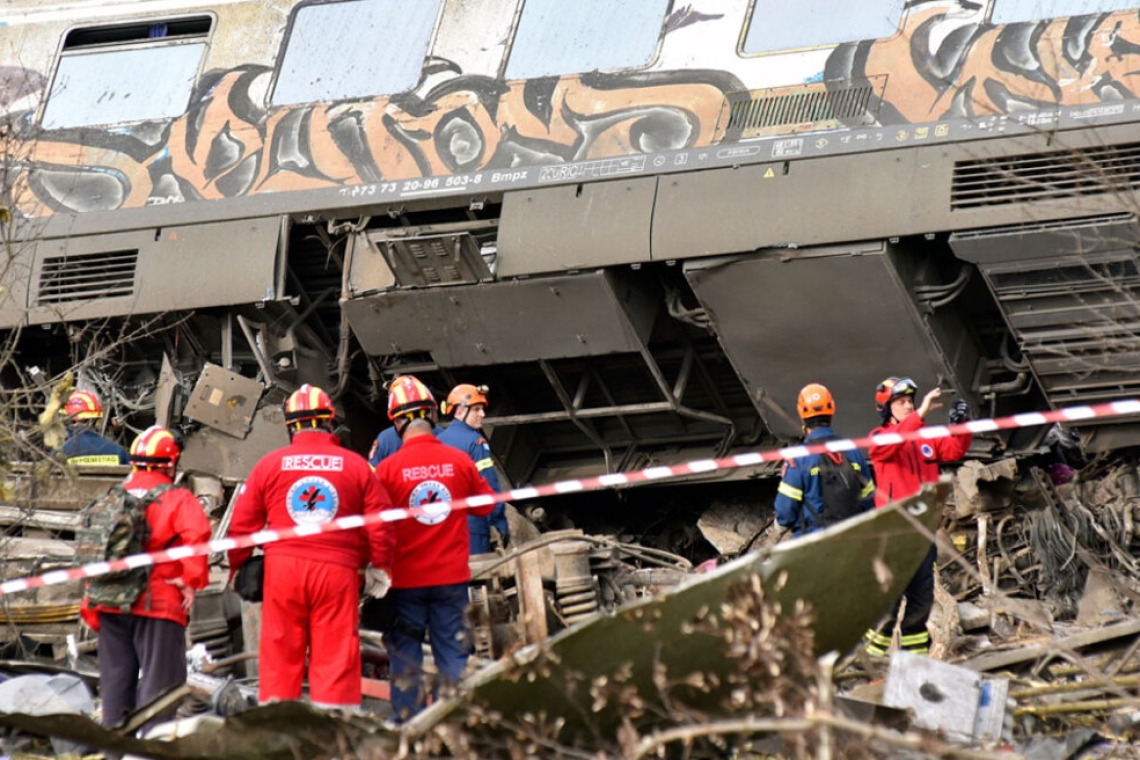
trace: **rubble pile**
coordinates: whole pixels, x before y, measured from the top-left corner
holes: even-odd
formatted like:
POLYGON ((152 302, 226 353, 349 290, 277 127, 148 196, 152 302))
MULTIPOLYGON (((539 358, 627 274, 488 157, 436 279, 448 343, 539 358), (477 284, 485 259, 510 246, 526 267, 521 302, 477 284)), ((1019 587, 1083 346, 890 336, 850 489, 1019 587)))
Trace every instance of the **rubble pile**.
MULTIPOLYGON (((1084 740, 1115 747, 1129 745, 1140 732, 1140 621, 1133 615, 1140 590, 1136 554, 1140 546, 1137 525, 1140 514, 1140 476, 1132 462, 1117 459, 1093 462, 1080 469, 1023 467, 1011 459, 988 464, 968 462, 957 470, 954 509, 945 516, 939 555, 941 615, 934 620, 937 656, 980 673, 999 673, 1009 677, 1015 737, 1027 742, 1033 736, 1040 743, 1085 728, 1084 740)), ((1058 743, 1046 757, 1069 757, 1058 743)))

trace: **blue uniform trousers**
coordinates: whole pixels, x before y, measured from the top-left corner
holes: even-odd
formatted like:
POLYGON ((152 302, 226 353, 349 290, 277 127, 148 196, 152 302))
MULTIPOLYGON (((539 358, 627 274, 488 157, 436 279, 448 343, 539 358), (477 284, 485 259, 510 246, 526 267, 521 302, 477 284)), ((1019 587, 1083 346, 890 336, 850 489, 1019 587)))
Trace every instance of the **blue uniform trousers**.
POLYGON ((458 683, 466 666, 469 649, 464 621, 464 613, 469 602, 467 583, 389 590, 395 604, 398 623, 394 629, 383 634, 391 665, 391 701, 397 723, 405 721, 422 709, 424 701, 423 682, 423 644, 425 632, 429 634, 432 653, 442 683, 458 683))

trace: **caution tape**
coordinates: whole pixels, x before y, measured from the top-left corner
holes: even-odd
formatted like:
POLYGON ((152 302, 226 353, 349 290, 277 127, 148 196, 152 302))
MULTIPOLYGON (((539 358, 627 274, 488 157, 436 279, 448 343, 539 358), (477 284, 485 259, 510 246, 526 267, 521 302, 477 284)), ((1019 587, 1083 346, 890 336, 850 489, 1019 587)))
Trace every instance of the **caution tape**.
POLYGON ((392 508, 367 516, 359 515, 340 518, 318 525, 299 525, 288 529, 266 530, 243 536, 225 538, 156 552, 133 555, 117 560, 52 571, 38 576, 11 580, 0 584, 0 596, 74 580, 94 578, 110 573, 238 549, 256 547, 291 539, 360 528, 383 522, 393 522, 418 516, 438 517, 452 510, 470 509, 507 501, 516 502, 540 497, 592 491, 633 484, 660 481, 675 477, 729 470, 801 457, 805 455, 944 438, 967 433, 977 434, 1037 426, 1059 422, 1078 422, 1140 413, 1140 400, 1129 399, 1097 405, 1069 407, 1051 411, 1024 413, 1001 418, 983 419, 948 425, 932 425, 906 433, 892 432, 852 439, 837 439, 818 444, 804 444, 762 452, 745 453, 717 459, 698 460, 671 466, 658 466, 632 472, 607 474, 590 478, 559 481, 550 484, 512 489, 495 495, 481 495, 414 508, 392 508))

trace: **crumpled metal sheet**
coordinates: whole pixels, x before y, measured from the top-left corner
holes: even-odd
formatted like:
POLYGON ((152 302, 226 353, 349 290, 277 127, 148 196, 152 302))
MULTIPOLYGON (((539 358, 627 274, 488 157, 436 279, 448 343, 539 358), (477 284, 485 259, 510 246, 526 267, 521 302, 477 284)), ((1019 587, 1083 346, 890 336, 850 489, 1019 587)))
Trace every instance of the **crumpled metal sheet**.
MULTIPOLYGON (((77 676, 65 673, 51 674, 33 674, 14 677, 0 683, 0 713, 7 713, 18 709, 34 715, 80 714, 94 712, 95 704, 85 682, 77 676)), ((52 740, 53 749, 60 754, 74 753, 79 749, 75 744, 55 736, 52 740)))
POLYGON ((216 731, 203 731, 172 741, 140 740, 105 730, 89 719, 70 715, 56 715, 36 717, 18 713, 0 716, 0 725, 33 734, 56 737, 97 750, 137 755, 164 760, 297 760, 327 756, 343 748, 338 754, 345 757, 355 748, 367 743, 381 751, 395 751, 397 735, 384 729, 379 721, 363 718, 341 719, 301 702, 284 702, 261 707, 230 718, 216 731))
MULTIPOLYGON (((471 676, 458 696, 433 705, 408 723, 407 730, 413 734, 425 732, 469 704, 510 721, 539 714, 564 720, 560 740, 573 746, 575 733, 586 729, 582 716, 588 716, 599 725, 616 722, 616 715, 603 715, 593 708, 589 683, 624 669, 629 677, 622 682, 642 694, 654 693, 654 677, 664 669, 672 678, 698 672, 724 675, 734 665, 711 636, 693 631, 692 623, 703 610, 717 610, 730 588, 756 574, 762 579, 767 597, 791 611, 797 600, 809 601, 815 613, 814 627, 816 652, 847 651, 884 615, 901 593, 926 554, 951 486, 945 480, 902 502, 849 519, 829 529, 786 542, 770 550, 750 554, 666 592, 624 607, 616 615, 592 619, 568 628, 542 644, 527 647, 471 676)), ((700 708, 718 711, 724 695, 713 693, 700 708)))

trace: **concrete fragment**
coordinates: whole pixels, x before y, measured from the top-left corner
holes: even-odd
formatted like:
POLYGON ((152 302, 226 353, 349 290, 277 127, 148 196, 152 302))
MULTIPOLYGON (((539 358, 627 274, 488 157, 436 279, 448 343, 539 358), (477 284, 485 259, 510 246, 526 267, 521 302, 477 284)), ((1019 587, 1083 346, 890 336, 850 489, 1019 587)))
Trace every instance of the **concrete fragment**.
POLYGON ((963 602, 958 604, 958 610, 959 626, 964 633, 968 633, 985 629, 990 627, 991 614, 990 611, 979 606, 968 602, 963 602))
POLYGON ((1107 623, 1122 620, 1125 613, 1122 599, 1116 588, 1117 583, 1110 572, 1102 568, 1094 568, 1089 571, 1084 591, 1078 605, 1077 622, 1089 627, 1098 627, 1107 623))
POLYGON ((1009 458, 986 464, 976 461, 967 461, 958 468, 955 477, 955 498, 956 514, 959 519, 980 513, 996 511, 1010 507, 1017 482, 1017 464, 1015 459, 1009 458))
POLYGON ((915 725, 933 730, 944 731, 949 739, 964 742, 1009 740, 1012 724, 1012 704, 1008 698, 1009 682, 1006 677, 984 676, 972 670, 900 650, 892 653, 884 698, 884 705, 913 711, 915 725))
POLYGON ((764 528, 767 522, 757 508, 752 504, 715 502, 698 518, 697 525, 705 539, 723 555, 736 555, 743 551, 748 545, 764 528))

